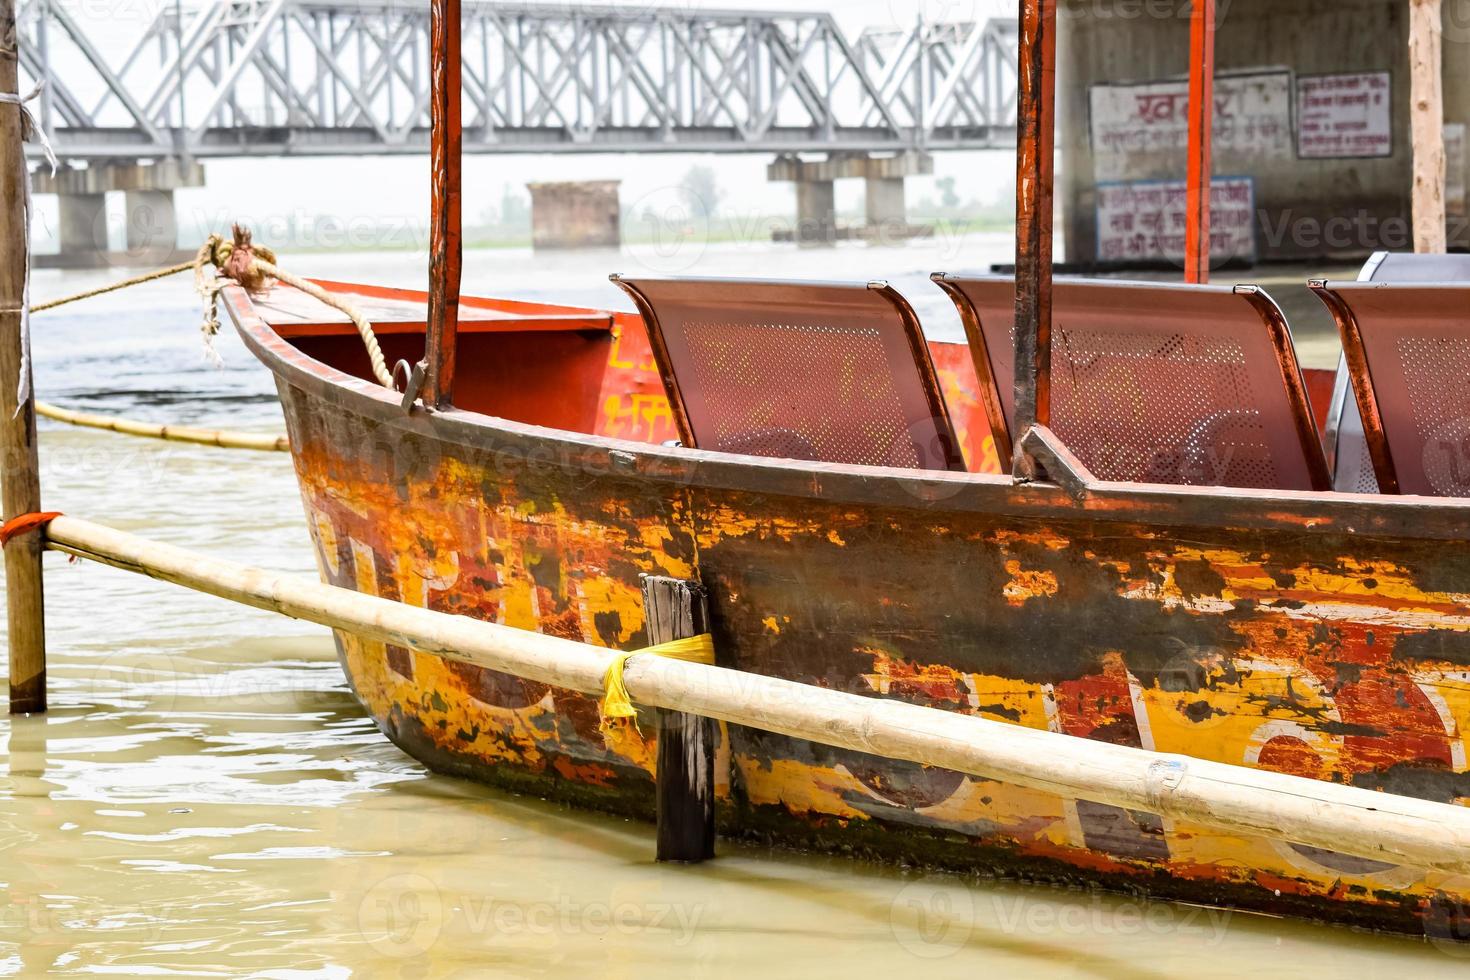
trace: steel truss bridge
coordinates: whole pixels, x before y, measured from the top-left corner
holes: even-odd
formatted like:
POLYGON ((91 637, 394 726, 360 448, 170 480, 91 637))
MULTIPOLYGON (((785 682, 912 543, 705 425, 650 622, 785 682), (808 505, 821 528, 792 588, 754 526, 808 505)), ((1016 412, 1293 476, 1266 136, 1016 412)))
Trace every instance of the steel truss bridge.
MULTIPOLYGON (((463 11, 464 150, 468 152, 903 152, 1015 146, 1016 22, 921 23, 866 32, 850 40, 827 14, 466 1, 463 11)), ((428 147, 428 3, 399 0, 228 0, 197 6, 173 0, 134 0, 133 37, 108 18, 89 20, 81 0, 29 0, 20 11, 23 87, 45 80, 40 120, 63 159, 120 162, 164 158, 422 153, 428 147)))

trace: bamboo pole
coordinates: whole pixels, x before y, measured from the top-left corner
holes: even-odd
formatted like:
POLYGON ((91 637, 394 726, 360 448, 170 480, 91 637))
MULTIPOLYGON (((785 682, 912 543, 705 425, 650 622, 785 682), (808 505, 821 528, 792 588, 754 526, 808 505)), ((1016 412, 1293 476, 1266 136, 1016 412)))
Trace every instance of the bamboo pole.
POLYGON ((1412 217, 1415 252, 1439 254, 1447 252, 1446 206, 1445 201, 1446 164, 1443 129, 1442 38, 1442 0, 1410 0, 1409 38, 1411 86, 1411 134, 1413 153, 1412 217))
POLYGON ((225 448, 283 452, 289 451, 289 440, 284 436, 151 423, 107 415, 75 411, 44 403, 36 402, 36 414, 50 419, 77 426, 101 429, 130 435, 225 448))
MULTIPOLYGON (((1386 861, 1459 874, 1470 873, 1470 809, 1303 778, 1113 745, 890 700, 865 697, 733 670, 646 656, 631 658, 623 675, 631 696, 641 704, 689 713, 846 749, 940 767, 1073 798, 1155 813, 1222 833, 1279 839, 1386 861)), ((599 693, 612 653, 586 644, 433 611, 209 557, 74 518, 59 517, 46 529, 47 547, 258 608, 339 629, 367 638, 585 693, 599 693)))
MULTIPOLYGON (((22 145, 25 137, 22 107, 16 104, 0 104, 0 459, 4 459, 0 483, 0 510, 6 520, 41 509, 36 425, 33 394, 19 405, 21 383, 30 392, 29 365, 23 355, 23 311, 29 249, 27 222, 27 172, 22 145)), ((22 533, 4 546, 7 606, 9 709, 12 714, 46 711, 44 616, 40 535, 22 533)), ((18 55, 14 0, 0 0, 0 94, 18 95, 18 55)))

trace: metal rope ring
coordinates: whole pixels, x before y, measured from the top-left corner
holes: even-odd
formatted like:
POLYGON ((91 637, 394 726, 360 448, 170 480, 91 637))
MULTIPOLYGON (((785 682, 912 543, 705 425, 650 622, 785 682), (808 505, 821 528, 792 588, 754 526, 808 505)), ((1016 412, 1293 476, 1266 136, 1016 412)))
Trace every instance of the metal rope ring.
POLYGON ((427 362, 422 360, 412 365, 406 360, 400 359, 395 364, 392 371, 393 389, 403 394, 402 407, 406 413, 411 411, 414 403, 418 398, 426 377, 427 362))

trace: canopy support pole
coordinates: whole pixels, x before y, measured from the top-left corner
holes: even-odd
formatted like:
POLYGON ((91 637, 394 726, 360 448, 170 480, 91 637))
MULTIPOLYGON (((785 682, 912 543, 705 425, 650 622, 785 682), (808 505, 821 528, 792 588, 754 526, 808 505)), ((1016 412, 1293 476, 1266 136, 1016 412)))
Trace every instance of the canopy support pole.
POLYGON ((1214 96, 1216 9, 1215 0, 1192 0, 1191 24, 1185 280, 1189 283, 1208 283, 1210 274, 1212 139, 1214 96))
POLYGON ((457 327, 462 264, 461 214, 461 163, 462 153, 460 36, 461 32, 460 0, 431 0, 431 203, 429 291, 424 402, 431 408, 444 408, 451 404, 456 361, 457 327))
MULTIPOLYGON (((23 152, 25 125, 21 105, 0 103, 0 457, 3 461, 3 515, 6 520, 41 511, 38 452, 34 392, 29 380, 30 365, 24 354, 23 311, 28 299, 25 289, 29 251, 26 185, 28 175, 23 152), (23 405, 19 401, 22 386, 28 394, 23 405)), ((7 604, 9 707, 11 715, 44 712, 47 708, 41 534, 26 533, 15 536, 4 547, 7 604)), ((0 0, 0 94, 18 95, 18 41, 14 0, 0 0)))
POLYGON ((1409 38, 1411 83, 1411 132, 1413 155, 1412 219, 1415 252, 1439 254, 1447 252, 1445 192, 1446 168, 1443 127, 1442 38, 1442 0, 1410 0, 1409 38))
POLYGON ((1019 482, 1045 478, 1040 464, 1024 450, 1025 434, 1033 427, 1050 425, 1050 355, 1051 351, 1056 30, 1056 0, 1020 0, 1017 131, 1018 140, 1017 163, 1015 394, 1016 447, 1012 473, 1019 482))

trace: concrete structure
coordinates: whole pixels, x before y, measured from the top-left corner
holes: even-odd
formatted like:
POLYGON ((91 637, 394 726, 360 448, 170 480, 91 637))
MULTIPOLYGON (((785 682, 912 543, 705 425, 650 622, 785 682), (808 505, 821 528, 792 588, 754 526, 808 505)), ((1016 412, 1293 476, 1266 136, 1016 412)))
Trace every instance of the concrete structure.
POLYGON ((59 254, 35 256, 37 265, 81 268, 114 265, 148 266, 173 262, 180 251, 174 192, 177 188, 204 186, 204 167, 196 162, 184 163, 172 158, 152 163, 105 163, 83 168, 62 168, 54 176, 44 168, 33 174, 33 191, 59 195, 59 254), (112 250, 105 194, 119 191, 124 193, 125 249, 120 252, 112 250))
MULTIPOLYGON (((1219 0, 1213 250, 1216 257, 1251 247, 1259 260, 1360 257, 1376 249, 1410 248, 1411 151, 1409 138, 1407 0, 1219 0)), ((1178 189, 1158 181, 1183 181, 1185 173, 1183 102, 1189 53, 1189 0, 1063 0, 1058 46, 1059 207, 1064 213, 1067 261, 1138 261, 1153 233, 1182 242, 1182 213, 1167 201, 1178 189)), ((1446 32, 1444 50, 1451 245, 1470 245, 1466 222, 1464 124, 1470 121, 1470 4, 1470 0, 1444 0, 1446 32)))
POLYGON ((532 200, 532 235, 534 249, 548 249, 604 247, 617 248, 621 243, 621 210, 619 194, 620 181, 594 181, 590 182, 549 182, 528 184, 532 200))
POLYGON ((929 153, 908 151, 891 156, 833 155, 823 160, 806 160, 793 156, 780 157, 768 167, 768 179, 777 182, 795 182, 797 195, 797 223, 790 238, 802 244, 828 244, 842 237, 852 237, 854 230, 838 228, 835 211, 835 181, 841 179, 863 179, 866 184, 866 225, 855 232, 858 236, 892 240, 913 237, 928 230, 911 225, 907 220, 905 183, 906 177, 934 174, 933 159, 929 153))

